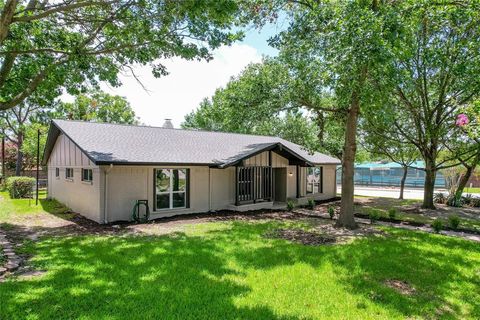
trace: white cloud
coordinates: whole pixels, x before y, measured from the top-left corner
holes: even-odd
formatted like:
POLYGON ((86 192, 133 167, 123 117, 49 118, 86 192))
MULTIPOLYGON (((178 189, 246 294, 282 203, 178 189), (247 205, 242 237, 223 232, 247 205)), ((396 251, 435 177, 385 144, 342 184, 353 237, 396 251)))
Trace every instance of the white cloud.
POLYGON ((137 67, 134 72, 148 90, 147 93, 142 87, 132 76, 121 76, 122 86, 118 88, 102 87, 105 91, 126 97, 142 122, 148 125, 162 126, 165 118, 171 118, 175 126, 178 127, 186 114, 198 107, 201 100, 212 95, 218 87, 224 86, 232 76, 236 75, 247 65, 252 62, 257 62, 261 61, 261 56, 254 47, 244 44, 235 44, 229 47, 221 47, 214 52, 214 59, 209 62, 203 61, 188 61, 178 58, 171 59, 164 62, 170 75, 157 79, 153 77, 149 67, 137 67))

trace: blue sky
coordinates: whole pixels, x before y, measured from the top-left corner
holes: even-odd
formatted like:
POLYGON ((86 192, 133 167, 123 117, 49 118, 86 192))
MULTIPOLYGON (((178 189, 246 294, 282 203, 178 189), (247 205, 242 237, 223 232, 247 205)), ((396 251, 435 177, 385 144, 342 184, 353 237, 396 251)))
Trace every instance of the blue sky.
POLYGON ((286 22, 280 21, 274 24, 268 24, 260 30, 253 27, 247 28, 244 40, 227 47, 221 47, 213 52, 214 58, 211 62, 199 61, 187 61, 176 58, 163 60, 170 74, 164 77, 157 79, 152 76, 149 68, 140 66, 135 68, 135 73, 147 90, 146 92, 130 73, 121 76, 122 86, 118 88, 112 88, 105 85, 102 89, 110 93, 126 97, 143 124, 157 126, 161 126, 166 118, 171 118, 175 127, 179 127, 185 115, 197 108, 202 99, 212 96, 217 88, 224 86, 232 76, 236 75, 250 63, 260 62, 263 56, 273 56, 277 54, 277 50, 269 46, 267 40, 285 27, 286 22))

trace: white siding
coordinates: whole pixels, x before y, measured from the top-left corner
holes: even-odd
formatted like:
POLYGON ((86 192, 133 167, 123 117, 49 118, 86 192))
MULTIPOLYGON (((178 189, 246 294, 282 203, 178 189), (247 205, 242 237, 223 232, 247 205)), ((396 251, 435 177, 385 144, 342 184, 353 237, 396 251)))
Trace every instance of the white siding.
POLYGON ((54 146, 50 157, 47 164, 48 168, 48 196, 54 198, 63 203, 74 211, 94 221, 101 222, 101 206, 100 201, 102 173, 99 167, 94 165, 82 151, 65 135, 60 134, 54 146), (81 181, 82 168, 88 168, 93 170, 93 181, 89 183, 81 181), (72 180, 65 179, 66 168, 73 168, 74 176, 72 180), (57 167, 60 174, 58 178, 54 175, 57 167))

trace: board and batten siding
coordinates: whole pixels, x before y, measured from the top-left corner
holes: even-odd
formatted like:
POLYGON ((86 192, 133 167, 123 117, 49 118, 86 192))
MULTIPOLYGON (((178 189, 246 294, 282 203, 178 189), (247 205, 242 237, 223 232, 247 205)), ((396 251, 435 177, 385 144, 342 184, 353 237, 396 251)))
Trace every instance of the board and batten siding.
MULTIPOLYGON (((247 159, 243 160, 243 165, 246 166, 269 166, 269 151, 265 151, 263 152, 258 154, 247 159)), ((289 163, 287 159, 272 151, 272 167, 275 168, 280 168, 287 167, 289 163)))
POLYGON ((102 174, 101 169, 97 166, 64 134, 59 134, 47 163, 48 171, 48 196, 54 198, 68 206, 73 211, 79 213, 88 218, 97 222, 102 222, 101 214, 102 212, 101 200, 102 180, 102 174), (92 183, 82 181, 82 168, 88 169, 92 169, 93 179, 92 183), (73 168, 73 180, 66 179, 66 168, 73 168), (59 168, 59 177, 56 177, 56 168, 59 168))

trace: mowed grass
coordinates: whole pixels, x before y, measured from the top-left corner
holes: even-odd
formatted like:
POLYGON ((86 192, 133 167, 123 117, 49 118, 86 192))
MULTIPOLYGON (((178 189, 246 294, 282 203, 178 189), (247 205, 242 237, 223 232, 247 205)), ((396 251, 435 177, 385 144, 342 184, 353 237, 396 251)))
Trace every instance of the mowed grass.
POLYGON ((53 199, 46 199, 46 190, 39 190, 39 202, 37 206, 35 203, 35 199, 11 199, 7 191, 0 191, 0 223, 9 223, 15 220, 20 220, 24 218, 28 218, 37 214, 51 214, 55 215, 64 213, 69 210, 59 202, 53 199))
POLYGON ((298 223, 261 222, 220 222, 199 224, 182 232, 164 236, 91 236, 46 238, 39 242, 25 245, 23 251, 33 255, 32 263, 38 269, 47 271, 44 275, 27 279, 13 278, 0 284, 0 319, 398 319, 445 318, 480 319, 480 247, 478 243, 445 236, 385 228, 387 236, 374 236, 358 239, 350 243, 324 246, 307 246, 278 239, 265 238, 264 234, 276 228, 299 227, 298 223), (387 280, 403 280, 416 291, 410 295, 403 294, 386 285, 387 280))

